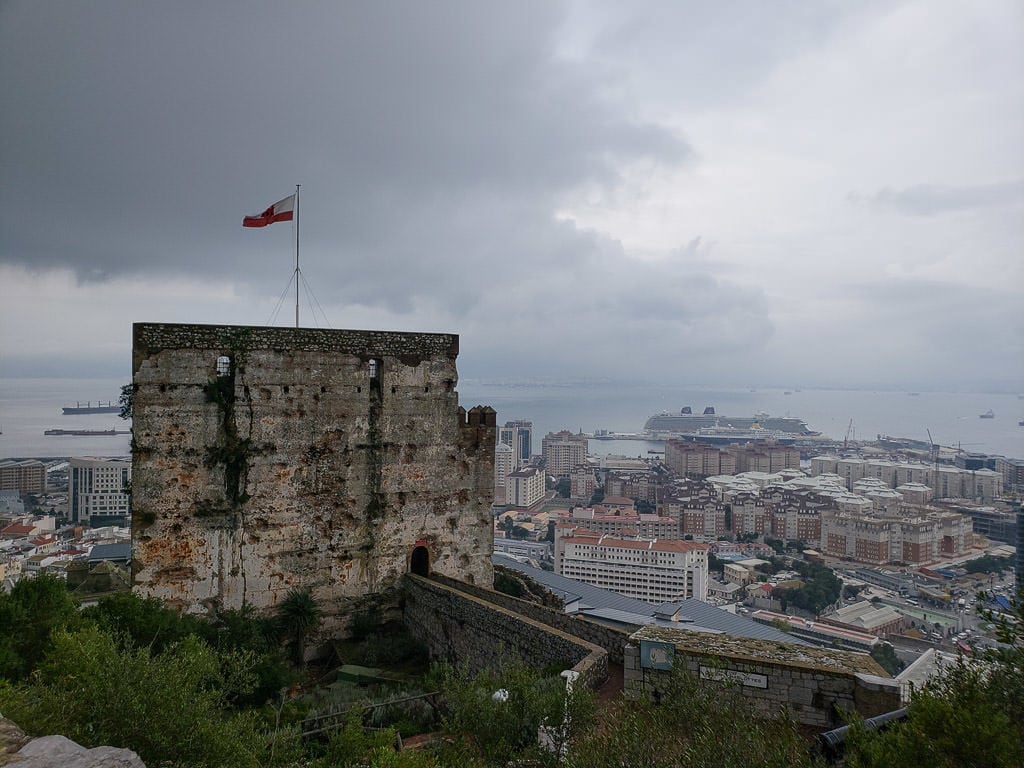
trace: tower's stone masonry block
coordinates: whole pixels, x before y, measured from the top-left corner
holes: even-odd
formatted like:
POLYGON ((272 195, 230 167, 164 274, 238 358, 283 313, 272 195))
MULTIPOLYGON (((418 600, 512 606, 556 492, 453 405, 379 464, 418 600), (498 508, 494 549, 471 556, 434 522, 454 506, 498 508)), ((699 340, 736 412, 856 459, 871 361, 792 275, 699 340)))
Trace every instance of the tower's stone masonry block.
POLYGON ((135 589, 194 612, 213 606, 273 608, 293 587, 309 588, 329 614, 342 610, 348 601, 391 588, 411 564, 471 583, 491 585, 493 463, 496 432, 494 410, 483 406, 464 412, 456 394, 458 336, 443 334, 189 325, 135 324, 133 358, 133 556, 135 589))

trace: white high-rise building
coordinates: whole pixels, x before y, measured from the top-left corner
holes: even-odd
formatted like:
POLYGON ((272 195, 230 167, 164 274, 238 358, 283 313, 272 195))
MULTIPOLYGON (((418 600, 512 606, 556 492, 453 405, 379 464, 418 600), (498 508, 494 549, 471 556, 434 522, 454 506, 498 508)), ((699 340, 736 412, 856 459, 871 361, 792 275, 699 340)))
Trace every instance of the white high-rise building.
POLYGON ((614 538, 588 530, 577 528, 569 531, 561 531, 556 539, 555 570, 559 574, 651 603, 659 603, 693 598, 706 601, 708 588, 708 545, 680 540, 614 538))
POLYGON ((527 467, 509 474, 507 482, 506 495, 506 504, 527 508, 531 507, 543 498, 545 494, 545 481, 546 477, 543 471, 535 467, 527 467))
POLYGON ((128 490, 131 478, 131 461, 127 459, 107 458, 72 458, 69 465, 68 502, 68 515, 71 522, 90 523, 94 517, 103 517, 129 515, 131 511, 131 499, 128 490))
POLYGON ((510 445, 500 442, 495 446, 494 504, 508 504, 508 478, 515 470, 515 452, 510 445))

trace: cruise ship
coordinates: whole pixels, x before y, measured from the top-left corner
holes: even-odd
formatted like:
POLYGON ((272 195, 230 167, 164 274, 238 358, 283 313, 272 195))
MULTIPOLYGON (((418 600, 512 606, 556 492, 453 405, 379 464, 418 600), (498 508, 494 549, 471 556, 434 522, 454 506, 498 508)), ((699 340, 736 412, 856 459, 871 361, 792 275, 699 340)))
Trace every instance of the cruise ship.
POLYGON ((751 430, 756 427, 774 433, 782 433, 794 437, 811 437, 820 435, 820 432, 812 431, 802 419, 795 417, 773 417, 763 412, 749 417, 719 416, 713 406, 707 406, 701 414, 694 414, 690 406, 686 406, 678 413, 663 412, 650 417, 644 427, 645 432, 652 434, 692 435, 702 429, 729 428, 737 430, 751 430))

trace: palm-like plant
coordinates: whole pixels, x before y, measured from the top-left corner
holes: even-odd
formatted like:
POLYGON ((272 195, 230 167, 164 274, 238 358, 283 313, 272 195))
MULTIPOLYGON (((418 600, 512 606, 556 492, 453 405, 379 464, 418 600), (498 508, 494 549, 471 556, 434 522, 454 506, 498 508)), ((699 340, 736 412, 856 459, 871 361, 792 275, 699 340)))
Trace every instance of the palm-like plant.
POLYGON ((306 640, 319 626, 321 619, 321 609, 314 600, 309 589, 292 589, 277 607, 277 620, 280 634, 287 639, 296 664, 301 665, 304 661, 306 640))

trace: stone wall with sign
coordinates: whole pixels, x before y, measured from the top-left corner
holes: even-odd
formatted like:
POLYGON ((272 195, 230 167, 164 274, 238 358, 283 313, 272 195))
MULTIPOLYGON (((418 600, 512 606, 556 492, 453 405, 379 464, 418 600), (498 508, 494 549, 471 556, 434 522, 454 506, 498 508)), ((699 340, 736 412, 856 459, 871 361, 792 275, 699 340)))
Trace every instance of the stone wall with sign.
POLYGON ((135 590, 189 611, 250 605, 269 610, 294 588, 309 589, 327 615, 341 614, 352 601, 389 590, 410 567, 491 586, 493 462, 496 413, 489 407, 460 408, 456 391, 458 336, 446 334, 163 324, 134 325, 132 405, 133 427, 133 562, 135 590))
POLYGON ((667 676, 674 674, 692 674, 711 686, 739 686, 754 712, 766 718, 777 717, 783 708, 796 723, 824 730, 844 724, 841 712, 856 712, 866 719, 901 707, 899 684, 889 676, 866 654, 659 627, 649 626, 634 633, 625 649, 624 680, 626 696, 658 700, 667 687, 667 676))

